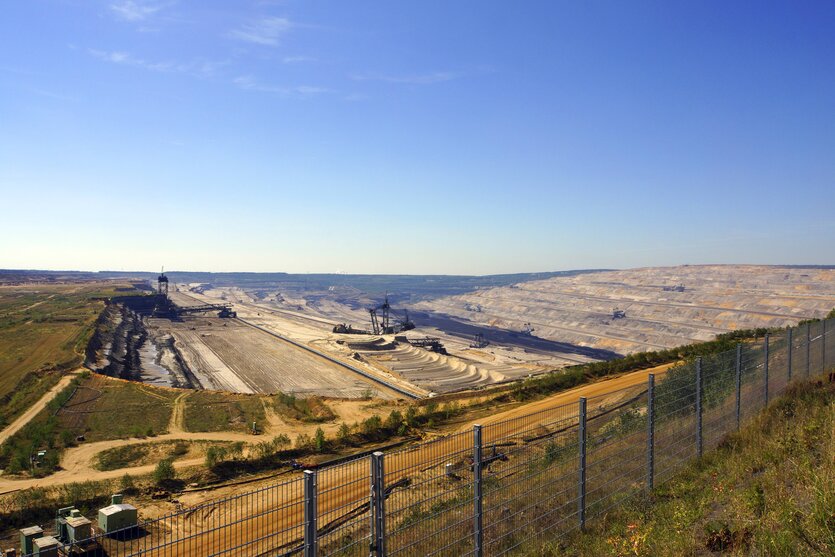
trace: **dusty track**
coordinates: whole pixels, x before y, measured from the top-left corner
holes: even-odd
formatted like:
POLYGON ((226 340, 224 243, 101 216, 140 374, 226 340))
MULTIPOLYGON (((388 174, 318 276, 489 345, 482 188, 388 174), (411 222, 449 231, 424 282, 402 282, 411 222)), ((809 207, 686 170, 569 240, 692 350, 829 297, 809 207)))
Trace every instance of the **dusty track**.
POLYGON ((65 374, 59 381, 59 382, 48 391, 34 404, 10 424, 0 432, 0 445, 12 436, 19 431, 52 401, 59 392, 69 385, 72 380, 83 370, 79 368, 65 374))
MULTIPOLYGON (((361 407, 369 403, 362 401, 336 401, 331 403, 332 408, 338 413, 339 419, 327 424, 305 423, 288 423, 264 400, 267 428, 265 435, 255 436, 249 433, 229 432, 189 432, 184 430, 186 399, 195 391, 185 391, 173 401, 173 408, 168 433, 149 438, 116 439, 83 444, 64 451, 60 462, 61 470, 45 478, 14 479, 0 476, 0 495, 28 488, 50 486, 82 481, 98 481, 119 478, 127 473, 135 476, 152 473, 156 464, 102 471, 93 468, 97 454, 108 449, 130 445, 171 441, 210 441, 255 443, 271 439, 274 434, 282 433, 292 436, 302 433, 313 435, 316 428, 322 427, 328 435, 334 435, 341 421, 351 422, 360 421, 369 416, 372 410, 362 410, 361 407)), ((201 458, 176 460, 173 465, 178 468, 200 465, 205 461, 201 458)))
MULTIPOLYGON (((215 554, 252 540, 262 539, 268 541, 271 535, 286 530, 298 537, 303 519, 298 495, 279 496, 266 501, 255 497, 245 512, 250 519, 240 521, 241 515, 236 515, 238 522, 232 523, 232 517, 222 536, 208 534, 199 536, 200 525, 189 522, 189 518, 184 515, 182 524, 175 527, 198 535, 185 541, 174 543, 158 553, 149 551, 149 555, 163 555, 166 550, 178 555, 200 556, 215 554)), ((430 468, 442 466, 448 458, 457 459, 471 446, 471 438, 465 434, 474 424, 468 423, 459 429, 465 435, 452 435, 428 444, 417 445, 411 449, 397 451, 386 456, 386 483, 391 484, 402 478, 430 468)), ((663 374, 670 366, 666 365, 650 370, 645 370, 583 386, 525 405, 478 420, 483 425, 511 419, 577 402, 579 397, 591 397, 646 383, 648 373, 663 374)), ((355 508, 367 501, 367 489, 363 486, 368 474, 367 461, 361 459, 352 464, 343 465, 338 474, 319 474, 318 489, 328 495, 319 499, 318 515, 332 517, 341 510, 355 508)), ((503 436, 512 435, 529 429, 538 420, 546 421, 554 418, 544 414, 529 420, 512 421, 504 424, 500 431, 503 436)), ((188 505, 211 503, 206 493, 184 495, 180 500, 188 505)), ((220 504, 211 510, 221 520, 228 511, 220 504)), ((494 440, 495 433, 487 428, 484 442, 489 443, 494 440)), ((268 546, 264 554, 271 554, 268 546)), ((221 493, 207 494, 216 497, 221 493)))
MULTIPOLYGON (((152 438, 118 439, 85 444, 68 449, 62 456, 60 463, 62 470, 47 477, 17 480, 0 479, 0 494, 36 487, 42 487, 82 481, 98 481, 119 478, 126 474, 137 475, 152 473, 156 464, 105 471, 93 469, 92 464, 99 452, 112 448, 145 443, 183 440, 192 441, 204 440, 209 441, 237 441, 252 442, 255 438, 250 434, 227 432, 176 432, 157 436, 152 438)), ((203 459, 176 460, 173 465, 178 468, 202 464, 203 459)))
MULTIPOLYGON (((0 494, 34 487, 63 484, 72 482, 105 480, 119 478, 125 474, 138 475, 151 473, 155 466, 149 465, 106 471, 95 470, 92 465, 98 453, 111 448, 142 443, 184 440, 191 441, 205 440, 209 441, 252 442, 260 439, 249 434, 229 432, 187 432, 182 430, 182 411, 188 391, 175 400, 171 420, 172 428, 171 432, 148 439, 129 439, 111 440, 84 444, 66 451, 61 460, 62 469, 49 477, 23 480, 0 479, 0 494)), ((581 397, 591 397, 644 383, 649 373, 663 374, 672 364, 668 364, 651 370, 645 370, 586 385, 474 421, 461 426, 461 431, 470 430, 475 422, 485 425, 523 416, 575 402, 581 397)), ((409 458, 395 466, 389 465, 389 474, 396 474, 419 464, 424 459, 430 462, 438 452, 444 450, 444 441, 433 444, 431 452, 419 448, 408 453, 409 458)), ((176 468, 202 464, 203 459, 187 459, 174 462, 176 468)), ((272 426, 286 425, 278 416, 271 412, 268 420, 272 426)), ((508 435, 513 433, 513 427, 503 429, 508 435)), ((517 428, 530 427, 529 423, 524 426, 520 424, 517 428)), ((358 470, 357 474, 364 474, 366 470, 358 470)), ((449 447, 450 452, 454 452, 454 447, 449 447)), ((49 397, 42 407, 49 401, 49 397)))

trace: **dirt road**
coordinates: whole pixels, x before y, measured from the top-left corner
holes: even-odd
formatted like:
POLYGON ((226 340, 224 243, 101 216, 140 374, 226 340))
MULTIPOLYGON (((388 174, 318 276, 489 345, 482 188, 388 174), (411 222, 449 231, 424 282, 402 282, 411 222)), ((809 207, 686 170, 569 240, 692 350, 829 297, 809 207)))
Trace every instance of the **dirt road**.
MULTIPOLYGON (((386 457, 386 483, 391 484, 403 478, 419 474, 452 459, 459 459, 470 452, 472 438, 468 434, 475 422, 484 425, 505 422, 500 429, 485 428, 484 443, 491 443, 499 433, 504 437, 528 430, 539 421, 546 422, 554 418, 546 411, 577 402, 580 396, 590 398, 646 383, 648 373, 663 374, 671 365, 665 365, 585 385, 462 425, 458 433, 405 450, 396 451, 386 457), (513 420, 521 417, 531 418, 524 420, 513 420)), ((254 498, 246 511, 246 518, 236 514, 234 520, 229 513, 234 512, 220 504, 212 512, 219 524, 227 523, 223 537, 208 531, 199 517, 188 513, 172 520, 179 522, 174 529, 196 535, 179 542, 169 542, 166 555, 176 548, 175 554, 198 556, 212 554, 251 540, 273 545, 280 543, 269 538, 285 529, 293 540, 298 534, 296 526, 302 524, 300 493, 288 489, 286 497, 254 498)), ((64 469, 47 478, 16 481, 0 481, 0 493, 42 485, 51 485, 75 481, 114 479, 126 474, 137 475, 153 472, 154 465, 149 465, 103 472, 91 470, 90 465, 98 452, 117 446, 147 442, 143 439, 130 439, 86 444, 66 451, 61 463, 64 469)), ((341 467, 338 474, 319 473, 318 489, 328 496, 320 498, 318 515, 325 516, 361 505, 367 498, 368 462, 362 459, 341 467)), ((188 440, 231 441, 253 441, 252 435, 229 432, 196 433, 178 431, 156 437, 152 441, 188 440)), ((189 506, 208 502, 220 496, 228 496, 231 492, 245 493, 239 489, 187 494, 179 499, 189 506)), ((198 465, 202 458, 177 461, 175 467, 198 465)), ((256 487, 246 486, 250 491, 256 487)))
MULTIPOLYGON (((280 433, 293 437, 301 433, 312 436, 320 426, 329 437, 335 435, 341 421, 350 423, 360 421, 374 414, 385 413, 398 405, 382 406, 372 401, 354 400, 331 401, 330 405, 339 418, 327 424, 288 422, 276 413, 273 408, 264 401, 267 426, 266 435, 254 436, 249 433, 227 432, 185 432, 184 425, 185 401, 194 391, 185 391, 174 400, 172 414, 168 433, 149 438, 118 439, 87 443, 67 449, 63 454, 60 461, 61 470, 45 478, 13 479, 0 475, 0 495, 34 487, 44 487, 82 481, 95 481, 108 480, 121 477, 126 473, 135 476, 152 473, 156 464, 102 471, 95 469, 96 454, 109 449, 130 445, 171 441, 210 441, 254 443, 267 440, 280 433)), ((174 460, 175 469, 198 465, 204 462, 203 458, 174 460)))
MULTIPOLYGON (((300 526, 303 522, 300 494, 299 490, 278 491, 267 498, 254 497, 248 501, 245 513, 236 508, 228 510, 221 504, 214 507, 210 502, 220 494, 195 493, 181 497, 180 501, 190 506, 208 502, 214 525, 226 524, 221 530, 210 531, 204 523, 195 522, 193 515, 184 515, 173 528, 196 535, 170 545, 167 550, 176 549, 175 554, 193 556, 215 554, 243 544, 252 543, 251 551, 268 553, 280 545, 297 539, 301 533, 300 526)), ((554 419, 546 411, 577 402, 580 396, 590 398, 646 383, 649 372, 661 376, 671 365, 666 365, 583 386, 476 421, 484 425, 510 420, 495 430, 485 429, 484 444, 492 442, 499 433, 504 437, 528 431, 538 420, 544 422, 554 419), (512 420, 523 416, 530 417, 534 420, 512 420)), ((460 433, 386 455, 386 484, 390 485, 405 477, 416 477, 430 469, 441 467, 447 462, 463 458, 471 453, 472 441, 471 431, 473 422, 460 428, 460 433)), ((319 472, 316 487, 322 495, 318 503, 318 516, 334 521, 342 513, 368 502, 368 461, 363 459, 341 466, 336 473, 319 472)))
MULTIPOLYGON (((237 441, 252 442, 255 438, 250 434, 227 432, 176 432, 157 436, 152 438, 118 439, 85 444, 65 450, 60 462, 61 470, 45 478, 9 479, 0 476, 0 495, 34 487, 44 487, 83 481, 98 481, 119 478, 126 474, 135 475, 147 474, 153 472, 155 464, 105 471, 96 470, 93 466, 96 455, 100 452, 112 448, 145 443, 183 440, 188 441, 237 441)), ((174 467, 179 468, 201 464, 204 459, 175 460, 174 467)))
POLYGON ((67 387, 74 378, 84 370, 79 368, 65 374, 59 381, 59 382, 48 391, 34 404, 10 424, 0 432, 0 444, 4 443, 8 439, 23 428, 28 423, 54 399, 60 391, 67 387))
POLYGON ((486 425, 539 412, 572 403, 577 403, 580 397, 589 398, 610 393, 614 391, 631 387, 647 382, 648 374, 654 373, 657 379, 667 371, 674 364, 670 363, 645 370, 639 371, 581 386, 523 406, 499 413, 467 425, 464 429, 471 430, 474 423, 486 425))

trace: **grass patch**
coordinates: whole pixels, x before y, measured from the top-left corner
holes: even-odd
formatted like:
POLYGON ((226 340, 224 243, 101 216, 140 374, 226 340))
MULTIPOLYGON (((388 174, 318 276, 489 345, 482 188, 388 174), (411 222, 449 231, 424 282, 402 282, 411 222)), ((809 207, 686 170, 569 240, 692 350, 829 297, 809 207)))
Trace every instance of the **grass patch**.
POLYGON ((9 530, 43 523, 55 518, 55 509, 70 504, 74 505, 86 516, 92 516, 97 509, 109 504, 110 494, 120 492, 118 481, 103 481, 101 482, 81 482, 38 488, 32 488, 0 496, 0 535, 17 535, 9 530))
POLYGON ((8 393, 0 402, 0 428, 4 427, 36 402, 50 389, 60 381, 62 373, 57 371, 41 370, 27 373, 22 377, 12 392, 8 393))
POLYGON ((820 386, 802 384, 796 386, 738 433, 730 435, 718 448, 648 495, 636 496, 592 523, 586 533, 573 535, 559 541, 529 545, 517 555, 639 556, 668 556, 709 554, 758 555, 835 555, 835 384, 820 386))
POLYGON ((92 282, 59 285, 29 284, 0 288, 0 423, 7 423, 28 407, 59 379, 48 372, 70 369, 82 364, 87 344, 93 332, 97 318, 104 306, 102 298, 116 294, 116 288, 130 285, 105 282, 92 282))
POLYGON ((78 444, 77 437, 84 435, 84 442, 151 436, 167 432, 172 410, 172 403, 178 392, 165 389, 155 389, 135 383, 115 380, 89 373, 83 374, 64 389, 34 418, 21 430, 0 447, 0 467, 8 473, 29 473, 35 476, 50 475, 57 467, 63 450, 78 444), (46 457, 38 466, 32 466, 30 457, 40 450, 46 450, 46 457))
POLYGON ((101 395, 89 411, 85 408, 71 407, 66 410, 75 412, 62 413, 62 418, 71 419, 76 412, 81 414, 83 421, 82 429, 87 441, 96 441, 134 437, 144 437, 167 433, 173 407, 173 401, 179 393, 169 389, 157 389, 137 383, 122 381, 114 381, 98 376, 94 376, 95 381, 91 386, 101 391, 101 395))
POLYGON ((53 472, 57 467, 61 451, 75 444, 75 437, 61 428, 60 421, 56 414, 61 407, 72 397, 81 381, 80 379, 75 379, 56 396, 49 404, 18 432, 7 440, 0 448, 0 465, 5 472, 15 474, 29 471, 34 476, 44 476, 53 472), (32 465, 32 457, 38 450, 46 450, 46 456, 36 465, 32 465))
POLYGON ((194 432, 223 431, 251 431, 253 421, 257 424, 259 429, 263 429, 266 418, 263 404, 260 397, 255 395, 244 395, 206 391, 196 391, 186 399, 184 418, 186 430, 194 432))
POLYGON ((273 405, 277 413, 287 418, 293 419, 298 421, 312 423, 319 423, 328 422, 333 420, 337 417, 328 405, 319 397, 299 398, 291 394, 280 393, 273 398, 273 405))
POLYGON ((164 459, 169 459, 173 461, 188 458, 203 458, 207 452, 215 448, 224 447, 230 443, 223 442, 194 441, 165 441, 134 444, 117 447, 100 452, 96 457, 95 469, 104 471, 152 464, 164 459))

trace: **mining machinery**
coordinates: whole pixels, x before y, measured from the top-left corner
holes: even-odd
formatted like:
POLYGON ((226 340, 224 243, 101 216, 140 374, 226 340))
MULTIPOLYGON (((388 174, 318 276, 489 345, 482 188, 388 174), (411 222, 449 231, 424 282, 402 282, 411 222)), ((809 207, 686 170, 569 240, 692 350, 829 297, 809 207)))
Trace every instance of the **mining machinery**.
POLYGON ((354 328, 351 324, 341 323, 333 326, 333 332, 341 334, 361 334, 368 335, 373 334, 367 330, 354 328))
POLYGON ((416 325, 409 319, 408 310, 403 310, 403 318, 397 317, 389 302, 387 293, 383 303, 374 307, 368 308, 371 324, 371 330, 367 330, 356 328, 349 324, 343 323, 339 323, 333 327, 333 332, 340 334, 357 334, 376 335, 393 334, 414 329, 416 325))
POLYGON ((158 277, 157 282, 157 291, 158 295, 166 297, 168 296, 169 279, 164 273, 164 267, 161 268, 161 273, 158 277))
POLYGON ((221 318, 236 318, 236 313, 231 306, 223 304, 204 304, 206 305, 179 307, 177 305, 175 311, 178 316, 185 314, 196 313, 205 313, 218 311, 217 316, 221 318))
POLYGON ((404 310, 404 318, 396 320, 392 324, 392 310, 386 293, 386 295, 383 303, 368 310, 370 315, 373 335, 394 334, 403 331, 411 330, 415 328, 415 324, 410 321, 407 310, 404 310))
POLYGON ((613 319, 618 319, 625 318, 626 314, 624 310, 620 310, 617 307, 613 309, 612 316, 613 319))
POLYGON ((175 319, 187 314, 217 312, 217 317, 224 318, 235 318, 238 316, 231 306, 223 304, 208 304, 196 306, 191 306, 181 307, 176 305, 166 297, 164 303, 158 302, 154 310, 154 317, 165 317, 175 319))
POLYGON ((678 292, 684 292, 685 290, 685 285, 683 284, 677 284, 679 285, 668 286, 664 286, 662 287, 663 291, 678 292))
POLYGON ((471 348, 478 348, 478 349, 487 347, 490 343, 485 337, 484 333, 477 333, 474 337, 473 342, 468 346, 471 348))
POLYGON ((173 303, 169 297, 169 279, 164 273, 164 266, 160 274, 157 279, 157 291, 156 300, 153 313, 154 317, 164 317, 177 319, 184 314, 197 313, 217 312, 217 316, 221 318, 235 318, 237 315, 230 305, 226 304, 207 304, 195 306, 180 307, 173 303))
POLYGON ((523 328, 520 332, 522 335, 527 336, 532 336, 533 331, 534 333, 534 328, 532 327, 530 322, 524 324, 523 328))
POLYGON ((168 297, 169 287, 169 279, 164 273, 164 267, 162 267, 161 272, 157 279, 157 290, 153 313, 154 316, 173 316, 175 307, 168 297))
POLYGON ((408 343, 414 346, 426 349, 430 351, 444 355, 448 354, 440 339, 436 337, 424 337, 422 338, 416 338, 406 339, 408 343))

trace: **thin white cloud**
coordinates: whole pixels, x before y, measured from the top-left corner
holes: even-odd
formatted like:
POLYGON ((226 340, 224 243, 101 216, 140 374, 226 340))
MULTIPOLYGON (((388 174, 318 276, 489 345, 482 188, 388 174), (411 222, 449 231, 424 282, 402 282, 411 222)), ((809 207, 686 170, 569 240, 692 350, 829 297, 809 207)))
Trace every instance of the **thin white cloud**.
POLYGON ((330 90, 323 87, 307 85, 287 86, 282 86, 262 83, 250 75, 243 75, 237 77, 232 80, 233 84, 244 90, 272 93, 288 96, 310 96, 329 92, 330 90))
POLYGON ((142 21, 152 16, 165 6, 162 4, 145 2, 141 0, 120 0, 109 5, 110 9, 117 18, 127 21, 142 21))
POLYGON ((447 71, 434 72, 422 74, 396 75, 372 74, 356 74, 351 76, 352 79, 359 81, 379 81, 391 83, 406 84, 425 85, 439 83, 453 80, 461 76, 461 74, 447 71))
POLYGON ((158 71, 169 71, 173 66, 171 62, 157 63, 153 63, 137 58, 126 52, 122 51, 104 51, 93 49, 89 49, 89 53, 93 56, 101 60, 116 64, 133 66, 158 71))
POLYGON ((310 62, 315 62, 317 59, 313 57, 305 56, 285 56, 282 60, 283 63, 288 64, 292 64, 310 62))
POLYGON ((87 51, 93 56, 101 60, 116 64, 141 68, 147 70, 168 73, 182 73, 192 75, 196 77, 207 78, 215 76, 219 68, 227 64, 226 62, 216 62, 205 60, 198 60, 186 63, 171 61, 154 62, 138 58, 127 52, 121 51, 105 51, 93 49, 87 51))
POLYGON ((293 26, 292 22, 288 19, 279 17, 270 16, 266 16, 250 23, 245 24, 238 28, 229 32, 230 37, 242 41, 265 46, 274 46, 278 45, 281 37, 289 31, 293 26))
POLYGON ((29 89, 34 93, 41 96, 53 99, 62 101, 77 102, 77 98, 61 94, 46 90, 40 89, 29 89))

